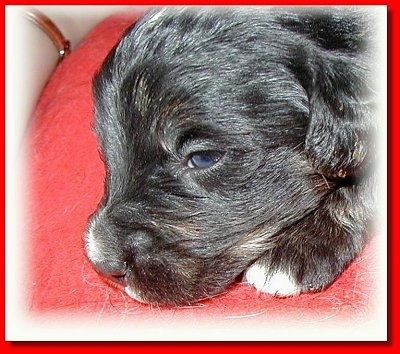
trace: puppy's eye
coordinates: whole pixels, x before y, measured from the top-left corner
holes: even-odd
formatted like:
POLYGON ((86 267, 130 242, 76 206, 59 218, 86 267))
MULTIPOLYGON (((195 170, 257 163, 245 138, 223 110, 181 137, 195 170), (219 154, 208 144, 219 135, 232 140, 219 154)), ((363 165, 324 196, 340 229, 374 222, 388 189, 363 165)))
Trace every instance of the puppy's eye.
POLYGON ((220 160, 223 155, 223 153, 218 151, 199 151, 190 154, 187 159, 187 165, 189 168, 200 169, 204 169, 212 167, 214 165, 220 160))

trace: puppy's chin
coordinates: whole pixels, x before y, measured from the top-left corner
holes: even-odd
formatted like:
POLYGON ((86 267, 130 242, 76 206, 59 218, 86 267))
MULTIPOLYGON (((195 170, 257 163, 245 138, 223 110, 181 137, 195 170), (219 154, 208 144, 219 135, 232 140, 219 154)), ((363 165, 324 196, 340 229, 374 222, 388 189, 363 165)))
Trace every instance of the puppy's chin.
POLYGON ((129 285, 124 287, 124 286, 113 281, 109 279, 105 278, 103 278, 106 283, 110 285, 110 286, 118 289, 124 292, 131 298, 134 300, 144 304, 149 304, 149 302, 143 299, 133 287, 129 286, 129 285))
POLYGON ((128 286, 124 288, 125 293, 130 297, 135 300, 139 302, 144 304, 148 304, 148 302, 140 297, 139 295, 132 287, 128 286))

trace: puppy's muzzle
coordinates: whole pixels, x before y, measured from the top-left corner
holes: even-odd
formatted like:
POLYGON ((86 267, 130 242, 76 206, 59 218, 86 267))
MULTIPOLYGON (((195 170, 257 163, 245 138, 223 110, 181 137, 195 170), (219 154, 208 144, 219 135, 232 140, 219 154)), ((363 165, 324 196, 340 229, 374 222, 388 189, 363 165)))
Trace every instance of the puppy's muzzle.
POLYGON ((97 218, 91 224, 86 234, 85 241, 85 245, 86 255, 96 271, 102 276, 120 287, 125 288, 128 284, 128 279, 133 271, 143 266, 142 263, 149 259, 155 242, 155 237, 151 231, 142 228, 127 230, 121 229, 117 231, 115 229, 111 230, 108 224, 97 218), (113 235, 116 239, 110 239, 113 235))

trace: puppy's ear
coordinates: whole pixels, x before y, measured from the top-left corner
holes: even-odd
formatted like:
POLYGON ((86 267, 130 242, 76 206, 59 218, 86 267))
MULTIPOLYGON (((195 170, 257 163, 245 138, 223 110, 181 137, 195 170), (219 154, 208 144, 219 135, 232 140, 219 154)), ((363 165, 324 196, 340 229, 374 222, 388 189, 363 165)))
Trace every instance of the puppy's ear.
POLYGON ((332 177, 355 177, 363 171, 370 163, 374 149, 373 142, 374 118, 372 90, 368 87, 368 76, 356 59, 343 57, 337 58, 332 58, 320 55, 320 61, 316 66, 312 83, 308 90, 309 98, 309 121, 305 144, 305 151, 316 169, 323 174, 332 177))
POLYGON ((317 171, 322 174, 334 178, 357 177, 370 164, 373 151, 374 111, 374 92, 371 85, 371 69, 368 51, 368 33, 358 15, 349 15, 342 17, 337 14, 324 13, 314 17, 298 17, 296 21, 290 23, 291 28, 305 36, 306 40, 298 46, 296 57, 292 62, 292 67, 308 94, 309 102, 309 119, 305 145, 305 150, 308 157, 317 171))

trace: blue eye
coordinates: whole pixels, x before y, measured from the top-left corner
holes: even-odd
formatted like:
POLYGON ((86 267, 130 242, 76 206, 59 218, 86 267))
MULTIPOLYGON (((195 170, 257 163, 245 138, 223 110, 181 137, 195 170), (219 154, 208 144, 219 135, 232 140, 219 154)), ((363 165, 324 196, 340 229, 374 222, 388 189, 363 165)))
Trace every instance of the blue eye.
POLYGON ((195 152, 189 155, 188 159, 187 160, 187 166, 190 168, 201 169, 205 169, 211 167, 217 163, 221 158, 224 154, 218 151, 198 151, 200 152, 195 152))

